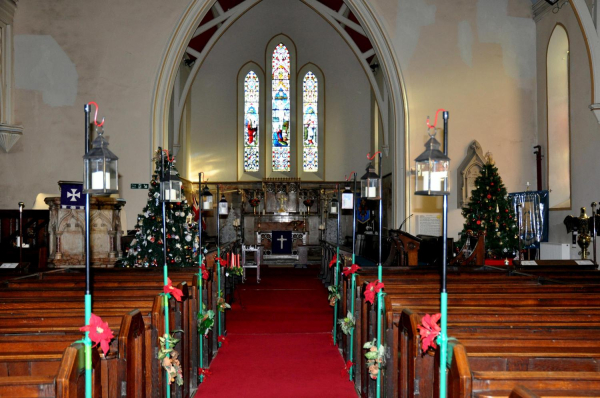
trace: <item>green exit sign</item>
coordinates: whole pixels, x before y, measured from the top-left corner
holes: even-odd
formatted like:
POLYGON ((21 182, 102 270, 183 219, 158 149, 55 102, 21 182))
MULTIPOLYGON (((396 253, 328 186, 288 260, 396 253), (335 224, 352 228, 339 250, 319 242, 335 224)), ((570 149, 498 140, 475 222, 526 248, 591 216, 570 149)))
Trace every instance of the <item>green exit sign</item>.
POLYGON ((131 189, 149 189, 149 184, 133 183, 130 185, 131 189))

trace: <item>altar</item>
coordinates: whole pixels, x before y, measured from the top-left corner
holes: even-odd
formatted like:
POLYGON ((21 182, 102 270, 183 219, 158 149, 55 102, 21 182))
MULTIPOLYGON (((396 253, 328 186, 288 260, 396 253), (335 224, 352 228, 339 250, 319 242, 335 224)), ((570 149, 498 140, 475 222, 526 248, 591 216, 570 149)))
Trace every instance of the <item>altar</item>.
POLYGON ((307 246, 308 232, 284 231, 273 231, 271 232, 256 232, 256 236, 257 244, 262 246, 262 258, 265 263, 274 262, 297 262, 305 265, 308 261, 308 253, 307 246))

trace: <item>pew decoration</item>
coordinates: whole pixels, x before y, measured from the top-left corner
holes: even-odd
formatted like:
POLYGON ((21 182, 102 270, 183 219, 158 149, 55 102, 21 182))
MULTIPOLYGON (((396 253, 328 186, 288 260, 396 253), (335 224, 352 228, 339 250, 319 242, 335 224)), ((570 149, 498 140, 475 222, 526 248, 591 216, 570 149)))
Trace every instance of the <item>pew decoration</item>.
POLYGON ((215 322, 215 314, 213 310, 206 311, 206 306, 207 305, 203 304, 203 314, 199 314, 198 325, 198 333, 206 338, 208 337, 208 334, 213 327, 215 322))
POLYGON ((163 288, 164 294, 168 295, 172 295, 175 299, 177 301, 181 301, 181 296, 182 298, 183 292, 179 289, 177 288, 172 286, 172 282, 169 277, 168 279, 167 277, 168 284, 163 286, 163 288))
POLYGON ((355 319, 351 311, 348 311, 347 316, 344 318, 338 321, 342 331, 345 335, 349 335, 352 331, 354 329, 355 325, 356 324, 355 319))
POLYGON ((158 358, 162 366, 169 376, 168 385, 172 384, 174 381, 179 386, 183 386, 183 378, 182 367, 178 359, 179 353, 172 348, 179 342, 179 339, 174 338, 173 335, 166 334, 162 337, 159 337, 160 345, 161 346, 158 354, 158 358))
POLYGON ((368 351, 364 354, 367 360, 366 366, 368 367, 369 375, 371 379, 375 380, 377 379, 381 369, 385 366, 385 345, 382 344, 378 347, 376 340, 378 339, 373 339, 373 341, 365 343, 366 344, 362 347, 368 351))
POLYGON ((354 364, 351 360, 348 360, 344 366, 344 367, 341 372, 342 376, 345 377, 349 374, 354 364))
POLYGON ((200 268, 201 272, 202 279, 207 280, 209 279, 210 275, 210 274, 207 269, 205 263, 203 263, 200 268))
POLYGON ((223 344, 227 344, 229 343, 225 336, 219 336, 218 338, 218 342, 220 345, 223 344))
POLYGON ((344 267, 343 271, 341 272, 347 277, 349 277, 351 275, 356 273, 361 267, 356 264, 353 264, 349 267, 344 267))
POLYGON ((418 327, 419 331, 421 340, 421 347, 424 355, 430 348, 434 349, 437 348, 436 340, 441 331, 441 329, 438 323, 441 317, 441 313, 432 315, 428 314, 424 315, 421 320, 422 324, 418 327))
POLYGON ((85 332, 89 332, 89 337, 93 343, 93 347, 100 346, 105 356, 109 353, 109 346, 110 342, 114 337, 113 331, 109 327, 107 322, 103 322, 101 318, 95 314, 91 313, 89 324, 80 328, 80 331, 85 332))
POLYGON ((231 309, 231 306, 227 303, 223 297, 220 297, 217 302, 217 307, 219 311, 220 312, 224 313, 226 309, 231 309))
POLYGON ((367 284, 364 294, 365 298, 365 301, 369 302, 372 306, 374 303, 375 295, 380 292, 380 290, 384 288, 384 284, 379 281, 380 280, 376 280, 367 284))
POLYGON ((205 378, 213 374, 212 373, 208 368, 199 368, 198 371, 198 375, 205 378))
POLYGON ((329 294, 328 298, 330 306, 335 306, 335 305, 341 298, 341 294, 339 286, 335 285, 332 285, 328 287, 329 294))
POLYGON ((329 263, 329 268, 331 268, 336 264, 337 260, 337 254, 334 254, 332 259, 329 263))

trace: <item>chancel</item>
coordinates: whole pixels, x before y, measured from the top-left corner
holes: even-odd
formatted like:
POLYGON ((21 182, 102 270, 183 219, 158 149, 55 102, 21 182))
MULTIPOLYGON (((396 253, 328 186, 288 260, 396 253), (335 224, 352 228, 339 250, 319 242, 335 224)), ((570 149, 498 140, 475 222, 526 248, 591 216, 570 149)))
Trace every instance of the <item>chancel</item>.
POLYGON ((600 397, 600 271, 598 266, 600 115, 600 9, 597 0, 141 0, 101 2, 29 0, 0 0, 0 345, 0 397, 381 397, 600 397))

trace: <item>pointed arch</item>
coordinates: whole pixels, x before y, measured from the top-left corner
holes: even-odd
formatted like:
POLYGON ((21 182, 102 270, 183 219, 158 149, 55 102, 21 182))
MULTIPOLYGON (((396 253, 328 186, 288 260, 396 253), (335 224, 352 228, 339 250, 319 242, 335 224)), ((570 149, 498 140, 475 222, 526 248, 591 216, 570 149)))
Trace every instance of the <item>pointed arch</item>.
POLYGON ((307 181, 320 181, 325 179, 325 146, 326 142, 325 131, 325 78, 321 69, 316 65, 312 63, 308 63, 300 68, 297 77, 297 101, 298 106, 297 143, 298 152, 297 163, 298 177, 307 181), (315 167, 309 167, 307 168, 305 164, 308 156, 315 157, 313 163, 315 167), (312 99, 307 98, 306 91, 311 89, 315 91, 312 99), (316 125, 309 127, 305 126, 311 123, 316 125), (311 83, 315 85, 307 87, 307 83, 311 83), (307 100, 312 101, 314 105, 307 103, 307 100), (309 145, 311 140, 313 145, 309 145), (310 81, 312 82, 307 81, 307 76, 310 81))

